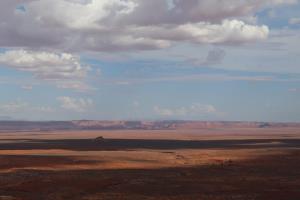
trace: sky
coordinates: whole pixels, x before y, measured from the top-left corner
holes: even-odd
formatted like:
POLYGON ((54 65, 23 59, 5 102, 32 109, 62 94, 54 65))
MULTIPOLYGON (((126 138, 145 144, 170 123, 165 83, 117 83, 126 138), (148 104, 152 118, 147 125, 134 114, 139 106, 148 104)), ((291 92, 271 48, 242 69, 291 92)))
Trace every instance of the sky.
POLYGON ((287 122, 300 122, 300 2, 295 0, 138 0, 0 0, 0 120, 186 120, 258 121, 287 122))

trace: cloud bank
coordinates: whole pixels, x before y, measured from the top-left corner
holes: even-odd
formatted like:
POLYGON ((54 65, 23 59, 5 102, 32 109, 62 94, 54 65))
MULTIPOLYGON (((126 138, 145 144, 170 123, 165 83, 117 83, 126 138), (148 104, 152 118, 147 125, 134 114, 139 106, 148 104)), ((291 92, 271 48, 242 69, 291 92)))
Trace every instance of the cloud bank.
POLYGON ((154 112, 158 115, 162 116, 163 117, 188 117, 199 116, 214 115, 218 114, 218 112, 216 108, 212 105, 198 103, 194 103, 193 105, 176 108, 162 108, 158 106, 155 106, 154 108, 154 112))
POLYGON ((94 104, 92 100, 88 98, 84 99, 85 98, 80 98, 78 99, 66 96, 62 96, 64 97, 58 97, 57 99, 61 104, 61 108, 62 108, 69 111, 78 112, 85 112, 92 108, 94 104))
POLYGON ((13 0, 0 2, 0 47, 17 47, 21 48, 57 50, 64 52, 105 51, 147 50, 165 48, 175 42, 186 41, 201 43, 240 43, 251 42, 265 39, 269 32, 268 27, 263 25, 247 24, 241 19, 254 15, 258 11, 264 8, 277 6, 283 4, 292 4, 298 2, 294 0, 247 0, 243 1, 229 0, 151 0, 79 0, 28 0, 24 1, 13 0))
MULTIPOLYGON (((267 8, 271 8, 281 5, 298 3, 298 0, 247 0, 241 1, 229 0, 118 0, 6 0, 0 2, 0 48, 4 49, 4 53, 0 53, 0 65, 22 71, 32 73, 34 77, 40 80, 50 81, 60 88, 85 91, 93 88, 86 83, 89 66, 83 65, 79 57, 84 53, 88 54, 103 52, 109 53, 154 50, 167 48, 173 45, 188 43, 199 45, 207 44, 218 45, 237 45, 265 40, 268 36, 270 31, 266 25, 247 22, 246 18, 253 18, 257 12, 267 8)), ((208 65, 213 65, 222 61, 224 55, 221 51, 211 53, 203 64, 208 65)), ((295 24, 299 20, 291 19, 290 23, 295 24)))

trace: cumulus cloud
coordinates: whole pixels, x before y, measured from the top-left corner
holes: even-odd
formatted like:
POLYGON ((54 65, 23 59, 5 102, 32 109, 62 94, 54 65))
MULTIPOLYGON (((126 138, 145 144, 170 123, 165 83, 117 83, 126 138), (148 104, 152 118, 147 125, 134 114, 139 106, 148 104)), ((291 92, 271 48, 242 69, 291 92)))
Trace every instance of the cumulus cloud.
POLYGON ((34 107, 33 110, 38 112, 47 113, 51 113, 56 112, 56 109, 49 106, 36 106, 38 107, 34 107))
POLYGON ((248 25, 242 19, 253 16, 258 11, 264 8, 285 4, 297 3, 297 0, 247 0, 243 1, 229 0, 151 0, 79 0, 28 0, 24 1, 12 0, 12 1, 0 1, 0 47, 20 47, 24 48, 69 51, 113 51, 146 50, 165 48, 170 46, 172 42, 185 41, 189 40, 200 43, 243 43, 264 39, 269 35, 267 26, 248 25))
POLYGON ((212 44, 221 43, 238 43, 249 42, 259 40, 266 39, 269 33, 269 30, 267 26, 258 26, 248 25, 241 21, 235 20, 224 20, 221 25, 207 24, 207 23, 189 24, 183 25, 177 28, 184 32, 189 33, 191 37, 197 42, 202 43, 214 43, 212 44))
POLYGON ((86 83, 81 81, 64 80, 62 81, 57 81, 56 84, 58 88, 65 89, 72 89, 78 91, 84 92, 89 91, 95 90, 97 89, 93 87, 86 83))
POLYGON ((150 38, 158 40, 158 39, 166 41, 186 41, 195 43, 218 44, 224 44, 228 43, 232 44, 237 43, 254 42, 252 41, 262 40, 268 38, 269 30, 267 26, 262 26, 248 25, 241 21, 235 20, 225 20, 220 24, 213 24, 205 22, 194 23, 190 23, 176 26, 158 26, 136 27, 131 29, 131 33, 140 34, 150 38))
POLYGON ((291 88, 287 90, 290 92, 299 92, 300 90, 300 88, 291 88))
POLYGON ((33 1, 27 5, 28 10, 32 16, 39 16, 40 18, 38 19, 40 23, 48 23, 50 20, 60 25, 65 26, 76 29, 89 28, 96 28, 101 30, 105 30, 108 28, 100 22, 112 17, 115 18, 121 17, 132 12, 137 5, 136 1, 112 0, 84 0, 80 1, 68 0, 41 0, 39 1, 33 1), (47 9, 43 8, 47 7, 47 9))
MULTIPOLYGON (((12 68, 18 70, 32 73, 36 78, 49 81, 53 81, 57 82, 59 87, 65 88, 80 89, 84 89, 88 87, 82 80, 86 77, 89 67, 81 64, 79 57, 75 56, 71 54, 64 53, 58 54, 57 53, 32 51, 20 50, 10 50, 0 54, 0 65, 12 68)), ((29 90, 29 87, 25 88, 29 90)))
POLYGON ((0 111, 3 113, 14 113, 19 112, 24 110, 28 107, 28 103, 20 101, 15 101, 11 102, 3 104, 0 105, 0 111))
POLYGON ((33 86, 31 85, 22 85, 21 88, 25 90, 32 90, 33 88, 33 86))
MULTIPOLYGON (((82 53, 113 52, 121 51, 125 52, 163 49, 179 43, 235 45, 254 42, 266 39, 269 34, 269 28, 264 25, 257 25, 254 20, 250 23, 248 19, 254 19, 257 12, 266 8, 272 8, 279 5, 297 3, 297 0, 248 0, 242 1, 228 0, 116 0, 12 0, 0 1, 0 48, 5 48, 6 52, 0 54, 0 65, 9 67, 18 70, 32 73, 34 77, 40 80, 50 81, 60 88, 65 88, 83 91, 92 89, 86 82, 87 72, 90 68, 82 64, 78 55, 82 53)), ((212 52, 207 59, 207 63, 213 63, 222 58, 222 54, 212 52)), ((291 19, 291 23, 298 21, 291 19)))
POLYGON ((87 99, 82 98, 78 98, 78 99, 70 97, 64 96, 62 97, 58 97, 57 99, 61 104, 61 108, 63 108, 63 109, 75 112, 85 112, 92 108, 94 104, 92 99, 86 98, 87 99))
POLYGON ((180 117, 199 116, 208 115, 212 114, 216 114, 218 113, 216 109, 213 105, 209 105, 197 103, 191 104, 193 105, 177 108, 162 108, 158 106, 155 106, 154 109, 155 113, 162 116, 167 117, 180 117))
POLYGON ((0 54, 0 64, 8 66, 22 71, 26 71, 31 72, 37 77, 43 79, 49 80, 53 79, 55 80, 72 78, 82 78, 86 76, 87 69, 81 65, 78 57, 66 53, 58 54, 46 52, 39 52, 20 50, 11 50, 0 54))
POLYGON ((289 19, 289 24, 292 25, 300 25, 300 18, 293 18, 289 19))
POLYGON ((138 2, 137 6, 130 15, 123 16, 122 21, 128 23, 132 23, 141 25, 166 24, 176 24, 193 23, 202 21, 211 22, 219 22, 225 19, 232 18, 238 18, 253 15, 255 12, 264 8, 276 6, 282 4, 294 4, 298 2, 297 0, 246 0, 242 1, 232 0, 166 0, 154 0, 150 1, 144 0, 135 0, 135 2, 138 2), (155 15, 152 14, 151 10, 155 10, 155 15))
POLYGON ((55 109, 49 106, 34 106, 27 102, 19 100, 15 101, 13 101, 5 103, 0 104, 0 112, 6 114, 13 114, 27 112, 35 112, 44 113, 55 112, 55 109))

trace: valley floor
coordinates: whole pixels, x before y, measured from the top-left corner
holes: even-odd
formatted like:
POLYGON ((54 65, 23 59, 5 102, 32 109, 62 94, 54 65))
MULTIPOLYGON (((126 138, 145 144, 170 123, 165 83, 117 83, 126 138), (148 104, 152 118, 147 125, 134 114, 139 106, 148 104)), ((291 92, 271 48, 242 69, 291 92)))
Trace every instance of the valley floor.
POLYGON ((100 200, 105 199, 139 200, 143 199, 168 200, 186 199, 191 200, 197 199, 202 200, 287 200, 300 199, 300 129, 291 128, 265 129, 243 129, 218 129, 147 131, 143 130, 129 131, 94 131, 44 132, 0 133, 0 200, 100 200), (100 139, 94 140, 100 135, 100 139))

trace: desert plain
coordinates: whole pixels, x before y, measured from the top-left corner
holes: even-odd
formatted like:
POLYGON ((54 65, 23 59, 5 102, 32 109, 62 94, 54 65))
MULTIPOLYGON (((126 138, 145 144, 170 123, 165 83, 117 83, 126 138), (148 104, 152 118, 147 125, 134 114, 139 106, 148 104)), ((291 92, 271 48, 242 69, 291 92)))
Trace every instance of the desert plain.
POLYGON ((0 200, 108 200, 112 199, 129 200, 240 200, 300 200, 300 127, 244 127, 190 128, 180 128, 155 130, 120 130, 75 130, 1 131, 0 136, 0 200))

